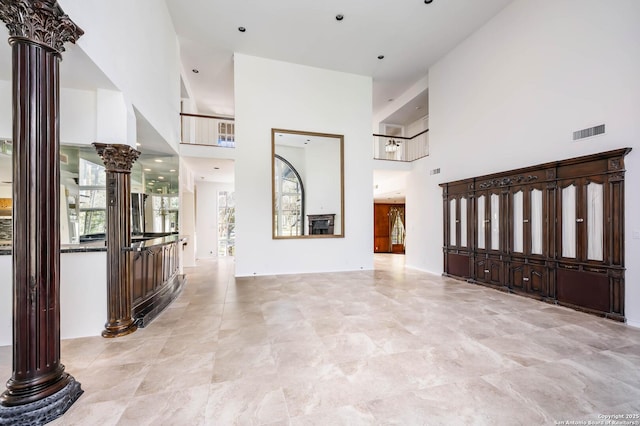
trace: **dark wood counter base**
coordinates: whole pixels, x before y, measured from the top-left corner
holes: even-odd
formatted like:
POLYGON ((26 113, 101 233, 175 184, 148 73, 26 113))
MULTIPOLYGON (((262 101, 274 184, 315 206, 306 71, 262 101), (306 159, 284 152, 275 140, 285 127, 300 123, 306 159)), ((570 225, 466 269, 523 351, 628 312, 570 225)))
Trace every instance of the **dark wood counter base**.
POLYGON ((133 279, 132 284, 133 301, 132 306, 132 315, 135 322, 141 328, 146 326, 179 295, 185 282, 185 276, 180 274, 179 263, 179 252, 186 241, 175 234, 138 243, 132 245, 132 252, 128 253, 131 257, 133 279))
POLYGON ((186 275, 175 275, 150 298, 134 308, 134 319, 136 324, 139 328, 143 328, 150 324, 155 318, 179 296, 186 281, 186 275))

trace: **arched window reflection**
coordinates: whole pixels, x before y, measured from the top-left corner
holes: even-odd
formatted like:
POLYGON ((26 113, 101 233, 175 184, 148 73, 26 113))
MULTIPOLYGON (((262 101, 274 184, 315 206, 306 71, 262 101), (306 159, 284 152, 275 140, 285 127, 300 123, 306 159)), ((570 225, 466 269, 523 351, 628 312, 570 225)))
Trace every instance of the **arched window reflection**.
POLYGON ((274 218, 275 227, 278 236, 299 236, 304 234, 304 187, 299 174, 293 166, 284 158, 276 154, 274 159, 275 173, 275 185, 274 218))

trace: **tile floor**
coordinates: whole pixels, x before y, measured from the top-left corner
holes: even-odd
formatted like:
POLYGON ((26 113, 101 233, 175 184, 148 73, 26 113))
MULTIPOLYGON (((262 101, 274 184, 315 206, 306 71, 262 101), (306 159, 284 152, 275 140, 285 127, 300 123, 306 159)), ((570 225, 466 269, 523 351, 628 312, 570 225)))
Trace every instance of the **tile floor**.
MULTIPOLYGON (((375 255, 376 271, 241 278, 233 278, 233 259, 200 261, 196 268, 187 269, 188 281, 181 296, 147 328, 117 340, 94 337, 62 341, 62 360, 68 371, 81 383, 85 393, 55 425, 431 425, 525 425, 552 424, 565 420, 599 421, 599 415, 640 414, 640 330, 597 317, 513 295, 404 268, 402 255, 375 255)), ((0 374, 7 378, 11 375, 10 347, 0 347, 0 374)))

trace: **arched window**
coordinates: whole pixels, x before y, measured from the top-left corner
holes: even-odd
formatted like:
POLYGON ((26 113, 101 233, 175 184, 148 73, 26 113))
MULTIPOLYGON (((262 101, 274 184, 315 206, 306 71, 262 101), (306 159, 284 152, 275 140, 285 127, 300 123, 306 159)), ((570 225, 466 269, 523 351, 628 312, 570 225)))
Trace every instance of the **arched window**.
POLYGON ((274 159, 275 171, 275 183, 274 218, 275 227, 278 236, 299 236, 304 234, 304 189, 302 181, 299 174, 293 166, 284 158, 276 154, 274 159))

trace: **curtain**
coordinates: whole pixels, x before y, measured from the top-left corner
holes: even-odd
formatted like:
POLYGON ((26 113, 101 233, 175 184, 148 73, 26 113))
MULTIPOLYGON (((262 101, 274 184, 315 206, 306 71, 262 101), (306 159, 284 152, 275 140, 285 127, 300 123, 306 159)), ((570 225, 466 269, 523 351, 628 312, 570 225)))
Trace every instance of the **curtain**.
POLYGON ((562 257, 575 258, 576 256, 576 189, 574 184, 562 189, 562 257))
POLYGON ((602 261, 603 259, 603 185, 591 182, 587 186, 587 198, 588 202, 587 211, 587 230, 588 252, 588 259, 602 261))
POLYGON ((491 249, 496 250, 500 250, 499 219, 499 195, 495 194, 491 194, 491 249))
POLYGON ((517 191, 513 196, 513 242, 514 252, 523 253, 523 218, 523 191, 517 191))
POLYGON ((460 200, 460 247, 467 247, 467 199, 463 196, 460 200))
POLYGON ((535 189, 531 191, 531 251, 532 254, 542 254, 542 191, 535 189))
POLYGON ((485 217, 485 196, 483 195, 477 198, 477 218, 478 222, 477 226, 478 232, 478 238, 477 245, 479 249, 485 249, 485 221, 484 223, 485 217))
POLYGON ((402 217, 403 215, 403 209, 397 208, 393 207, 395 208, 391 208, 390 212, 392 224, 391 231, 391 240, 392 244, 402 244, 404 247, 405 241, 405 229, 402 217))
POLYGON ((450 245, 455 246, 457 245, 457 239, 456 230, 457 222, 456 224, 457 219, 456 210, 456 199, 451 199, 449 209, 450 207, 450 245))

